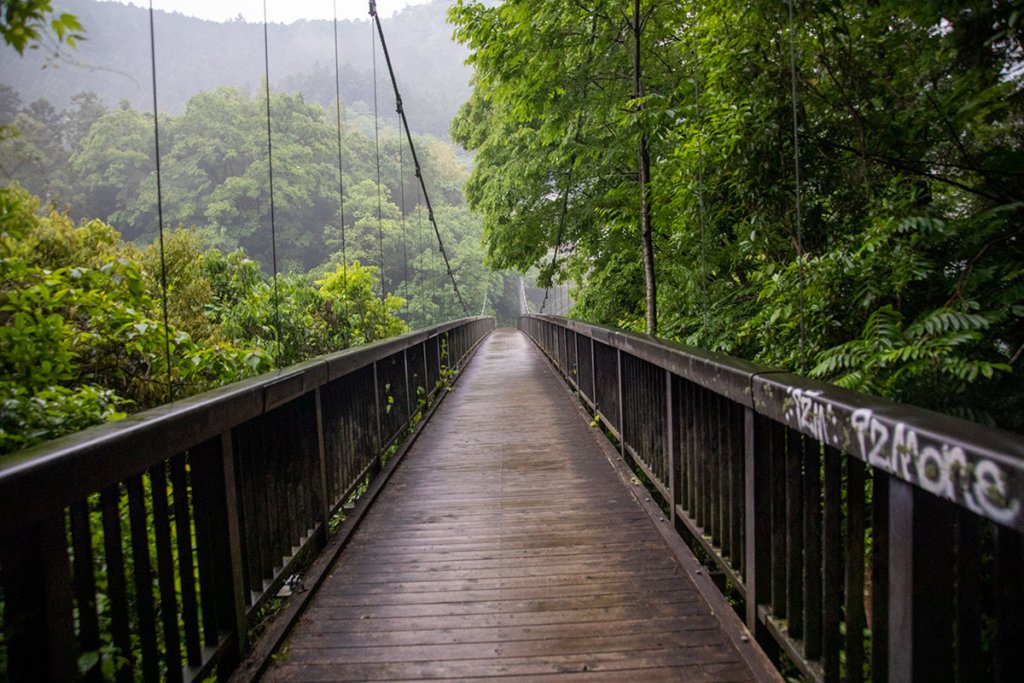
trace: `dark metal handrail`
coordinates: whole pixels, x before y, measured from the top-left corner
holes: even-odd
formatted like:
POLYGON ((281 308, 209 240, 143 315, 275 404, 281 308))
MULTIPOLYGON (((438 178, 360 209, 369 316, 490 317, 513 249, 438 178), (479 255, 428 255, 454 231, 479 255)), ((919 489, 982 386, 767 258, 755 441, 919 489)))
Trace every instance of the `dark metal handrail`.
MULTIPOLYGON (((354 490, 380 469, 382 456, 406 433, 420 406, 496 324, 492 317, 467 318, 318 358, 45 443, 0 460, 0 576, 2 580, 4 652, 11 681, 68 680, 78 677, 78 656, 90 663, 109 641, 129 663, 118 669, 117 680, 132 680, 139 670, 143 680, 201 680, 215 669, 229 672, 246 650, 249 631, 291 572, 324 547, 331 521, 354 490), (132 634, 137 634, 141 657, 133 655, 132 634), (106 610, 97 614, 101 591, 106 610)), ((85 678, 98 679, 97 666, 85 678)))
POLYGON ((873 681, 948 680, 1015 679, 1019 674, 1023 615, 1024 437, 837 387, 731 357, 646 336, 545 314, 520 317, 519 325, 550 358, 663 498, 679 531, 709 557, 724 587, 744 601, 748 626, 768 650, 782 649, 810 680, 838 680, 843 658, 848 681, 864 680, 865 663, 873 681), (982 623, 995 623, 995 643, 983 642, 982 623), (866 604, 871 609, 871 638, 861 636, 867 624, 866 604))

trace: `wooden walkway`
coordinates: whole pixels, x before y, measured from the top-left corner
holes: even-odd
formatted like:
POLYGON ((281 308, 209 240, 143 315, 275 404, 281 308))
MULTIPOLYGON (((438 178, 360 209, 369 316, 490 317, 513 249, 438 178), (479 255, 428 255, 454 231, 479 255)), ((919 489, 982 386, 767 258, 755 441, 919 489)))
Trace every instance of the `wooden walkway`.
POLYGON ((272 681, 384 681, 436 679, 523 681, 743 681, 776 678, 752 643, 746 642, 738 620, 712 598, 706 601, 681 563, 695 561, 671 546, 657 526, 664 523, 641 487, 628 483, 628 474, 600 433, 592 428, 539 351, 517 330, 499 330, 487 338, 367 515, 263 680, 272 681))

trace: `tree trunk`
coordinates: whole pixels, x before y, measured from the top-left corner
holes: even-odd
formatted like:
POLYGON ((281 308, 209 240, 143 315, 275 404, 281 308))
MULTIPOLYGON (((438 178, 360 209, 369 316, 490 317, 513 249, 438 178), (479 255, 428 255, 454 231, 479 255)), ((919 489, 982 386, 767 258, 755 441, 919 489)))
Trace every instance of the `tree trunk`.
MULTIPOLYGON (((641 210, 641 232, 646 291, 646 318, 647 334, 657 335, 657 305, 651 218, 650 183, 650 153, 649 136, 643 131, 639 142, 638 157, 641 210)), ((640 41, 641 37, 640 14, 640 0, 634 0, 633 9, 633 62, 634 98, 640 99, 644 94, 642 81, 640 41)), ((639 110, 643 110, 644 106, 640 104, 639 110)))

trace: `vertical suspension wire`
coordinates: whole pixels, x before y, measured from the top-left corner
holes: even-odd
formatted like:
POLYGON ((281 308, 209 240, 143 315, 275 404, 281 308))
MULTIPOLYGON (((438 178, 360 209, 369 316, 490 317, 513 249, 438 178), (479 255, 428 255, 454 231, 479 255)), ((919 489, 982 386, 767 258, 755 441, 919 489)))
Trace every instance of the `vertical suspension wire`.
POLYGON ((789 0, 787 4, 788 9, 791 77, 791 93, 793 132, 795 183, 795 193, 796 245, 798 272, 798 285, 800 336, 799 340, 800 356, 800 374, 804 373, 806 369, 806 346, 805 339, 806 335, 804 290, 805 286, 804 275, 804 253, 802 243, 802 218, 800 162, 796 64, 795 53, 794 0, 789 0))
MULTIPOLYGON (((424 251, 424 247, 422 213, 422 209, 420 201, 420 187, 418 181, 416 184, 416 211, 417 217, 418 245, 417 252, 423 257, 424 251)), ((424 277, 424 283, 425 285, 429 277, 430 259, 428 256, 426 263, 427 269, 427 273, 424 277)), ((427 309, 423 308, 423 325, 426 326, 428 322, 427 315, 427 309)), ((418 180, 419 175, 419 171, 417 168, 415 172, 418 180)))
POLYGON ((398 122, 399 166, 400 206, 402 233, 403 263, 403 272, 404 280, 407 284, 409 280, 409 269, 407 245, 407 236, 405 210, 404 179, 404 144, 402 138, 402 122, 401 118, 402 112, 402 106, 400 100, 397 104, 398 122))
POLYGON ((699 56, 697 44, 696 26, 699 9, 696 0, 692 4, 693 10, 692 42, 693 48, 694 78, 696 135, 698 155, 698 203, 701 247, 701 267, 703 344, 704 348, 709 348, 709 316, 708 287, 706 247, 706 224, 704 196, 702 132, 700 101, 700 85, 699 56))
POLYGON ((155 156, 155 168, 156 174, 160 261, 161 267, 162 310, 164 328, 165 346, 165 356, 167 367, 167 389, 169 401, 173 402, 174 398, 173 387, 173 376, 171 360, 171 346, 169 332, 168 292, 165 251, 164 230, 164 221, 162 209, 162 182, 157 84, 155 40, 155 22, 153 1, 150 0, 149 6, 153 109, 155 156))
POLYGON ((376 57, 376 34, 372 20, 370 24, 372 41, 372 66, 375 142, 376 180, 377 184, 377 212, 381 289, 381 301, 386 300, 386 283, 383 238, 382 215, 382 200, 381 179, 378 110, 377 76, 376 57))
POLYGON ((275 343, 276 347, 275 360, 279 368, 281 361, 280 315, 278 277, 276 245, 276 229, 272 145, 270 84, 269 73, 269 47, 267 9, 267 1, 263 0, 264 47, 265 65, 267 140, 268 144, 268 166, 272 247, 272 263, 275 318, 275 343))
POLYGON ((337 0, 333 1, 334 14, 334 50, 336 102, 338 171, 341 237, 342 243, 343 275, 345 286, 343 293, 343 309, 346 321, 345 328, 345 339, 347 345, 349 334, 349 327, 348 323, 349 313, 347 263, 347 251, 345 227, 343 165, 343 151, 341 116, 342 101, 340 95, 340 76, 337 8, 337 0))

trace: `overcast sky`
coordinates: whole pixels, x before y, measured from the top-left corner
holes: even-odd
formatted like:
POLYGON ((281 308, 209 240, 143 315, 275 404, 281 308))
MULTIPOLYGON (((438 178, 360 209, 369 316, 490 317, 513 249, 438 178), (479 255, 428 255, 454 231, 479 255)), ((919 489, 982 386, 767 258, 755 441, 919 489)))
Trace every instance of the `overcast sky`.
MULTIPOLYGON (((250 22, 263 20, 263 0, 154 0, 154 7, 159 10, 176 11, 186 15, 214 21, 223 21, 237 17, 240 13, 250 22)), ((268 19, 273 22, 290 23, 300 19, 333 19, 333 0, 267 0, 268 19)), ((337 0, 338 19, 363 19, 368 17, 368 0, 337 0)), ((377 0, 378 11, 381 17, 389 17, 399 10, 409 5, 423 4, 431 0, 377 0)), ((107 0, 149 8, 148 0, 107 0)))

